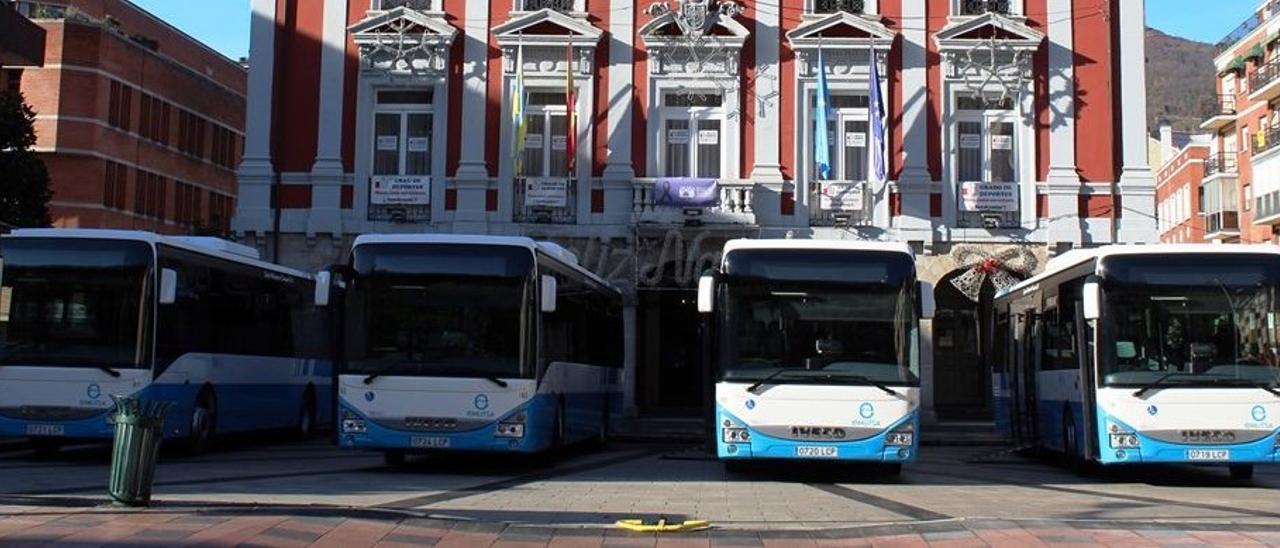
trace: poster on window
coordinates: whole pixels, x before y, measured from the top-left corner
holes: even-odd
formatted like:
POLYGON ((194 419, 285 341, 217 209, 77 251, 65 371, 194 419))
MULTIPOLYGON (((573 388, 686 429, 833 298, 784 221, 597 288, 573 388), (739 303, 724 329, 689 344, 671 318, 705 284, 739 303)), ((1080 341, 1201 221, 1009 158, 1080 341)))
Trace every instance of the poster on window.
POLYGON ((717 181, 713 179, 689 178, 666 178, 656 181, 654 191, 654 201, 656 205, 693 208, 704 208, 717 206, 719 202, 719 191, 717 181))
POLYGON ((719 130, 699 130, 698 135, 698 145, 719 145, 719 130))
POLYGON ((528 207, 545 207, 562 208, 567 206, 568 192, 568 181, 563 179, 538 179, 525 181, 525 195, 524 204, 528 207))
POLYGON ((980 134, 960 134, 960 149, 980 149, 982 139, 980 134))
POLYGON ((689 129, 667 129, 667 144, 688 144, 690 137, 689 129))
POLYGON ((430 176, 409 176, 391 175, 389 176, 372 176, 370 182, 370 205, 430 205, 430 176))
POLYGON ((866 148, 866 134, 858 132, 845 132, 845 147, 862 148, 866 148))
POLYGON ((822 187, 819 208, 825 211, 846 212, 863 211, 864 205, 863 185, 859 183, 825 183, 822 187))
POLYGON ((379 135, 376 139, 376 146, 378 151, 394 151, 398 150, 398 136, 392 135, 379 135))
POLYGON ((525 137, 525 148, 534 149, 539 149, 543 148, 543 135, 539 134, 527 134, 525 137))
POLYGON ((1017 183, 997 182, 965 182, 960 184, 960 210, 967 212, 1017 212, 1019 208, 1019 189, 1017 183))
POLYGON ((1012 150, 1013 144, 1012 136, 1008 135, 994 135, 991 137, 992 143, 992 150, 1012 150))
POLYGON ((409 152, 429 152, 429 137, 410 137, 407 144, 409 152))
POLYGON ((567 136, 560 135, 556 135, 551 137, 551 146, 552 150, 559 151, 563 151, 567 150, 567 136))

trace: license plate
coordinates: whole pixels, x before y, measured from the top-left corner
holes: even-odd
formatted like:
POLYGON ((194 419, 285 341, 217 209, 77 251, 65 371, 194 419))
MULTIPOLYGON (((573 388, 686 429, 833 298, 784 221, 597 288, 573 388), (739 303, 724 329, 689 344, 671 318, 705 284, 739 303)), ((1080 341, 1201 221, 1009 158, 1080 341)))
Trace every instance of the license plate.
POLYGON ((26 434, 30 436, 64 436, 64 425, 36 424, 28 424, 26 427, 26 434))
POLYGON ((1227 450, 1188 450, 1187 453, 1188 460, 1195 461, 1223 461, 1230 460, 1230 452, 1227 450))
POLYGON ((827 458, 833 458, 837 456, 837 448, 833 446, 804 446, 796 448, 796 453, 798 457, 827 458))
POLYGON ((446 437, 433 437, 415 436, 411 438, 411 447, 418 448, 446 448, 450 446, 450 439, 446 437))

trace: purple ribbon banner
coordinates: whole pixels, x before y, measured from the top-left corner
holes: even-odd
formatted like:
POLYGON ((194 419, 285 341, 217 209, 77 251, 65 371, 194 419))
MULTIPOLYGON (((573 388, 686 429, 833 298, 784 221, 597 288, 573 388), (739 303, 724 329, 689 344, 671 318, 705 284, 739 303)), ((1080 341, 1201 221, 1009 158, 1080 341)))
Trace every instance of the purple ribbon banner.
POLYGON ((657 181, 654 188, 655 196, 654 205, 694 208, 707 208, 719 205, 719 194, 717 181, 713 179, 689 178, 664 178, 657 181))

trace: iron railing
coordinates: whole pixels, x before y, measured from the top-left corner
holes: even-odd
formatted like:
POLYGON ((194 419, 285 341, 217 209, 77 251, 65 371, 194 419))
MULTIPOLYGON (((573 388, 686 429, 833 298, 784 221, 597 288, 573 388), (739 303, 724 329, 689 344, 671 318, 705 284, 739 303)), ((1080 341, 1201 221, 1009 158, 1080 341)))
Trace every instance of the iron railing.
POLYGON ((531 184, 537 184, 540 180, 532 178, 516 178, 514 188, 513 221, 519 223, 554 224, 576 224, 577 180, 561 178, 546 178, 545 183, 557 183, 564 182, 566 188, 563 198, 563 205, 554 204, 555 198, 548 203, 545 196, 534 199, 529 198, 528 192, 531 184))
POLYGON ((1280 125, 1262 129, 1255 133, 1253 138, 1252 149, 1254 154, 1261 154, 1277 147, 1280 143, 1280 125))
POLYGON ((1215 154, 1207 158, 1205 162, 1205 178, 1221 174, 1235 174, 1237 171, 1237 164, 1236 153, 1232 151, 1215 154))
POLYGON ((962 0, 960 7, 960 15, 965 16, 971 16, 982 15, 988 13, 997 13, 1005 15, 1010 14, 1011 8, 1011 0, 962 0))
POLYGON ((1216 44, 1217 53, 1223 53, 1248 36, 1265 23, 1280 13, 1280 0, 1273 0, 1268 2, 1255 12, 1230 33, 1216 44))
POLYGON ((814 0, 813 14, 828 14, 840 12, 845 12, 853 14, 860 14, 864 12, 865 8, 865 0, 814 0))
POLYGON ((867 183, 855 183, 847 181, 823 181, 809 183, 809 195, 810 226, 845 226, 856 227, 873 225, 874 197, 867 183), (857 184, 861 199, 861 209, 823 209, 823 189, 832 185, 848 185, 857 184))
POLYGON ((1280 78, 1280 60, 1274 60, 1259 67, 1249 78, 1249 89, 1251 93, 1258 91, 1280 78))
POLYGON ((554 11, 565 12, 573 11, 574 7, 574 0, 524 0, 523 5, 524 11, 539 11, 545 9, 550 9, 554 11))

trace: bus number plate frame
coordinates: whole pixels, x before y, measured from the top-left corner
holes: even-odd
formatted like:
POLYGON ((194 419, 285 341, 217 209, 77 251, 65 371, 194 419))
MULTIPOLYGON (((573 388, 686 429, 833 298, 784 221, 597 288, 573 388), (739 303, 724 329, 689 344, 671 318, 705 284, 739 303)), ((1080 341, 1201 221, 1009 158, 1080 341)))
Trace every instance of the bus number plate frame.
POLYGON ((838 454, 838 449, 834 446, 800 446, 795 448, 797 457, 814 458, 836 458, 838 454))
POLYGON ((64 426, 59 424, 28 424, 26 427, 26 435, 31 436, 65 436, 65 431, 64 426))
POLYGON ((426 436, 412 436, 410 442, 411 447, 416 448, 446 448, 450 447, 450 438, 446 437, 426 436))
POLYGON ((1226 461, 1230 460, 1230 450, 1213 450, 1191 449, 1187 451, 1187 457, 1189 461, 1226 461))

